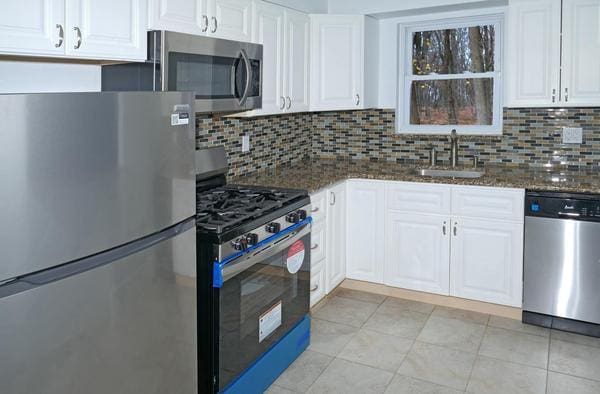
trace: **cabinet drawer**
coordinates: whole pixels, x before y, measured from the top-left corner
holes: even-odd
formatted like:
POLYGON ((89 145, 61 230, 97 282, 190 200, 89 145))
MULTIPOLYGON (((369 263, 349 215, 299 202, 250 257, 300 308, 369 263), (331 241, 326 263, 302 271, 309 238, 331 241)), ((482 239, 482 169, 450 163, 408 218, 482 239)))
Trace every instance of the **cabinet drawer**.
POLYGON ((524 190, 520 189, 494 188, 489 187, 461 186, 452 188, 452 214, 458 216, 506 220, 522 222, 524 213, 524 190))
POLYGON ((326 190, 322 190, 313 194, 310 196, 311 202, 311 216, 315 222, 323 220, 324 221, 326 216, 327 206, 327 194, 326 190))
POLYGON ((316 264, 312 263, 311 264, 310 295, 310 306, 312 307, 322 299, 324 298, 325 294, 325 261, 322 261, 316 264))
POLYGON ((326 256, 326 230, 325 221, 320 221, 313 224, 311 231, 311 262, 314 264, 321 262, 326 256))
POLYGON ((451 188, 447 185, 439 185, 419 183, 392 182, 387 185, 386 192, 387 208, 392 210, 403 211, 414 213, 439 214, 449 214, 451 209, 451 188))

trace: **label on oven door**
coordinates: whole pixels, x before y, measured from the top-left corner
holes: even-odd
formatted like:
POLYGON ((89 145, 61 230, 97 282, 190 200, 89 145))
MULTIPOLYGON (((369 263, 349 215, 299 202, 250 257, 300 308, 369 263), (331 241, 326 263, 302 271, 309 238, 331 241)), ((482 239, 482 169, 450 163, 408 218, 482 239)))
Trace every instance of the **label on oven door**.
POLYGON ((265 339, 279 327, 282 323, 282 301, 279 301, 263 314, 259 316, 259 343, 265 339))
POLYGON ((286 264, 288 271, 292 274, 297 273, 300 269, 304 260, 305 254, 305 249, 304 245, 302 241, 298 240, 288 249, 286 264))

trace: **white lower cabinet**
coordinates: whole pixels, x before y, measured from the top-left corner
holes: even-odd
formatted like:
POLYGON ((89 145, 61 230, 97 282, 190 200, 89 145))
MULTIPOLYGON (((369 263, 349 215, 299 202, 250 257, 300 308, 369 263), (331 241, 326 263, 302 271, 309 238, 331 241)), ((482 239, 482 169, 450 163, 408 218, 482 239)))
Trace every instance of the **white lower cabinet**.
POLYGON ((324 260, 317 263, 312 262, 312 256, 311 259, 311 265, 310 288, 310 307, 312 307, 325 297, 326 293, 325 286, 326 261, 324 260))
POLYGON ((437 215, 414 214, 391 211, 387 212, 385 229, 386 233, 385 244, 385 285, 445 295, 449 295, 449 263, 450 243, 448 219, 437 215))
POLYGON ((523 223, 509 222, 480 219, 457 218, 452 221, 452 232, 450 268, 450 292, 453 296, 506 305, 520 307, 522 302, 523 233, 523 223))
POLYGON ((343 182, 328 189, 327 226, 327 241, 326 258, 327 262, 326 275, 326 292, 328 293, 341 283, 346 277, 346 183, 343 182))
POLYGON ((346 278, 377 283, 383 283, 384 265, 384 228, 382 224, 385 220, 385 183, 380 181, 348 180, 347 185, 347 241, 346 264, 346 278))

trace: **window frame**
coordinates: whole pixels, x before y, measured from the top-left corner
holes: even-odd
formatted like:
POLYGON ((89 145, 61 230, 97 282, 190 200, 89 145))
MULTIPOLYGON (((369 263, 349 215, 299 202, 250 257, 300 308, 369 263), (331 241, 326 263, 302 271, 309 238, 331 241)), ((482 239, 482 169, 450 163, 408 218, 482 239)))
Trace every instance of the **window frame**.
POLYGON ((455 128, 458 134, 473 135, 502 135, 503 111, 503 63, 504 13, 494 13, 454 18, 436 19, 426 21, 402 23, 398 25, 399 40, 398 59, 398 81, 396 115, 396 134, 423 134, 427 135, 438 134, 448 135, 455 128), (411 82, 421 80, 473 79, 471 78, 492 78, 494 92, 492 102, 492 125, 410 125, 410 106, 411 82), (441 74, 413 75, 412 58, 412 36, 413 32, 459 28, 483 25, 493 25, 495 30, 494 71, 482 73, 467 72, 460 74, 441 74))

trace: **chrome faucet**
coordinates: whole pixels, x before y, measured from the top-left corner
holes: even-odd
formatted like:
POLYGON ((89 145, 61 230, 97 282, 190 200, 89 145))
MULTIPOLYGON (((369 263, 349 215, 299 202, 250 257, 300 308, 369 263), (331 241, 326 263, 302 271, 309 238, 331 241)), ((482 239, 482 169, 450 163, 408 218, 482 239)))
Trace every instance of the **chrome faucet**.
POLYGON ((450 136, 451 146, 450 159, 451 165, 452 167, 456 167, 458 162, 458 136, 456 130, 457 129, 453 129, 450 136))

